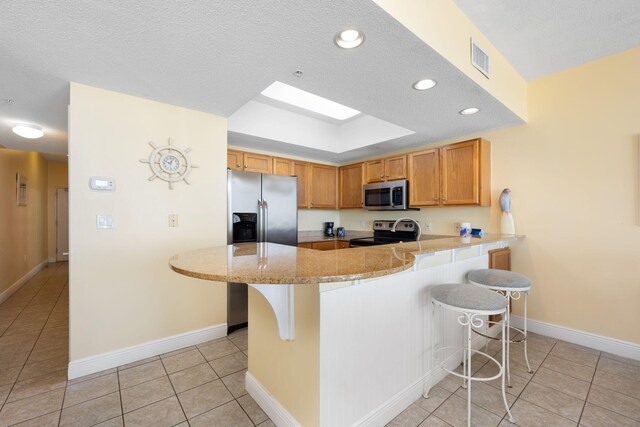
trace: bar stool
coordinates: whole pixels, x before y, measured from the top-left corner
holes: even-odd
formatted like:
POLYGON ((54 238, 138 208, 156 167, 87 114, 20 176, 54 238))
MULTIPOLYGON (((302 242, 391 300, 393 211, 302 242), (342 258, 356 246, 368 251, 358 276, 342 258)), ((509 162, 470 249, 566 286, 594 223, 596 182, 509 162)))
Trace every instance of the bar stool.
MULTIPOLYGON (((528 373, 533 373, 528 359, 527 346, 527 300, 528 294, 531 288, 531 281, 525 276, 519 273, 505 270, 491 269, 472 270, 468 275, 468 279, 471 284, 479 287, 503 293, 506 297, 509 305, 510 306, 512 300, 519 300, 524 293, 524 324, 523 331, 510 325, 510 314, 508 308, 501 323, 506 324, 506 366, 507 386, 511 388, 510 373, 510 365, 509 360, 510 354, 510 343, 524 342, 524 356, 528 371, 528 373), (510 339, 510 329, 518 332, 524 336, 520 339, 510 339)), ((499 338, 486 335, 474 329, 474 332, 486 338, 497 340, 499 338)), ((488 324, 495 324, 499 322, 488 321, 488 324)), ((503 326, 503 335, 505 329, 503 326)))
MULTIPOLYGON (((467 387, 468 412, 467 410, 468 426, 471 426, 471 381, 489 381, 502 377, 502 397, 511 423, 515 422, 508 405, 505 392, 505 340, 502 340, 502 363, 482 351, 473 350, 471 345, 472 329, 482 327, 484 321, 483 316, 500 314, 504 315, 507 311, 507 300, 499 294, 473 285, 459 284, 445 284, 432 287, 431 294, 434 313, 436 306, 462 314, 457 319, 458 323, 465 327, 466 347, 449 346, 441 347, 438 351, 449 349, 463 349, 463 374, 448 369, 441 365, 442 369, 451 374, 463 378, 463 386, 467 387), (498 374, 492 377, 476 377, 472 376, 471 358, 473 353, 483 355, 494 362, 499 368, 498 374)), ((435 321, 431 321, 431 376, 433 376, 434 361, 435 321)), ((423 396, 427 399, 431 384, 423 396)), ((505 326, 503 322, 503 338, 505 326)))

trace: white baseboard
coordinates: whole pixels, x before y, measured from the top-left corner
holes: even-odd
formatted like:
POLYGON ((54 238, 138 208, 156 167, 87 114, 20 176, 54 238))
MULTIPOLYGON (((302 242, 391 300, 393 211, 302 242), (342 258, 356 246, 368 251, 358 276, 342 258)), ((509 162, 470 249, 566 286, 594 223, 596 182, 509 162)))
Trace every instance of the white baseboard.
POLYGON ((48 263, 47 258, 39 264, 26 274, 15 282, 8 288, 0 294, 0 303, 5 301, 12 295, 20 289, 27 281, 33 277, 48 263))
POLYGON ((245 377, 245 388, 249 394, 269 417, 277 427, 289 426, 294 427, 300 427, 301 425, 269 392, 251 373, 247 371, 245 377))
MULTIPOLYGON (((640 360, 640 344, 629 342, 561 326, 540 321, 529 318, 527 322, 528 331, 551 337, 609 353, 636 360, 640 360)), ((513 326, 519 328, 523 328, 524 324, 523 316, 511 316, 513 326)))
POLYGON ((57 262, 57 261, 56 257, 49 257, 48 260, 49 263, 53 263, 57 262))
POLYGON ((147 358, 193 345, 227 336, 227 323, 221 324, 164 338, 117 350, 82 359, 71 361, 68 367, 68 378, 69 380, 147 358))

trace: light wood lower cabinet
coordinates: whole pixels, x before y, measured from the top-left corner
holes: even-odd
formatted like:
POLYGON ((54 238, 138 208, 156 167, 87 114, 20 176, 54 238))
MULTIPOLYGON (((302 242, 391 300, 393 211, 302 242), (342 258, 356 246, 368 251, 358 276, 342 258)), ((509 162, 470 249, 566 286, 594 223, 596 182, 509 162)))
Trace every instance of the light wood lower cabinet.
POLYGON ((300 247, 317 250, 332 250, 349 248, 349 241, 343 240, 324 240, 326 241, 309 242, 303 243, 299 243, 297 247, 300 247))
POLYGON ((338 209, 338 200, 337 171, 337 167, 333 166, 311 163, 309 163, 309 172, 308 176, 309 182, 309 186, 310 208, 321 209, 338 209))
MULTIPOLYGON (((509 247, 498 249, 488 251, 489 261, 489 268, 493 269, 497 269, 511 271, 511 251, 509 247)), ((496 322, 502 319, 502 315, 489 315, 489 321, 496 322)), ((511 305, 509 305, 509 312, 511 312, 511 305)))
POLYGON ((345 166, 339 168, 339 209, 361 208, 363 204, 364 165, 364 162, 345 166))
POLYGON ((468 205, 491 206, 490 181, 490 143, 482 139, 475 139, 432 149, 409 154, 409 168, 410 206, 415 207, 427 206, 468 205))

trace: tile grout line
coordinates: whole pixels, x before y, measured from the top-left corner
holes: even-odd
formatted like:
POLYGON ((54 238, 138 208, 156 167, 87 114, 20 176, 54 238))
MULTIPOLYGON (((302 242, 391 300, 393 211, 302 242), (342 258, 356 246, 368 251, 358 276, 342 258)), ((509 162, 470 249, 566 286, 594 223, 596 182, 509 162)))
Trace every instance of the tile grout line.
MULTIPOLYGON (((184 420, 190 425, 188 421, 189 419, 180 400, 173 384, 167 370, 163 360, 162 361, 162 357, 159 357, 162 366, 171 387, 177 400, 182 412, 184 416, 184 420)), ((197 350, 200 355, 202 356, 202 355, 199 350, 197 350)), ((176 424, 177 425, 181 423, 182 421, 181 422, 176 424)), ((183 353, 179 353, 177 354, 181 354, 183 353)), ((124 414, 123 417, 124 419, 124 414)))
MULTIPOLYGON (((7 401, 11 395, 16 385, 19 381, 18 380, 27 363, 28 360, 39 339, 43 332, 47 322, 51 315, 51 312, 50 312, 42 328, 31 349, 27 358, 22 366, 18 375, 12 385, 8 394, 4 401, 3 405, 0 406, 0 414, 4 408, 7 404, 7 401)), ((61 266, 57 266, 55 271, 51 274, 43 284, 29 301, 25 307, 18 316, 24 311, 29 304, 37 295, 48 282, 52 276, 61 266)), ((24 420, 19 422, 24 422, 55 412, 54 411, 46 413, 24 420)), ((19 401, 43 394, 48 392, 43 392, 21 399, 16 400, 10 403, 18 402, 19 401)), ((33 378, 50 374, 39 375, 33 378)), ((56 299, 56 303, 59 299, 60 295, 56 299)), ((62 411, 62 406, 59 410, 62 411)), ((54 391, 56 389, 48 391, 54 391)), ((55 308, 55 302, 54 305, 55 308)))
MULTIPOLYGON (((513 408, 518 401, 520 400, 522 395, 527 387, 533 379, 537 372, 542 366, 553 350, 559 341, 556 339, 555 343, 551 347, 544 358, 540 363, 537 369, 533 373, 530 378, 526 379, 526 382, 521 391, 516 397, 513 403, 509 409, 513 408)), ((530 402, 525 399, 522 399, 524 401, 535 406, 548 411, 548 409, 539 406, 530 402)), ((508 413, 505 413, 501 420, 499 424, 506 420, 510 422, 506 417, 508 413)), ((517 425, 517 418, 515 424, 513 425, 517 425)))
POLYGON ((590 393, 593 385, 593 381, 598 368, 598 365, 600 361, 601 356, 601 352, 598 356, 598 360, 597 360, 593 375, 592 375, 587 394, 585 397, 585 399, 578 421, 578 425, 580 425, 588 399, 590 393))
POLYGON ((115 373, 118 386, 118 391, 120 403, 122 421, 124 426, 124 412, 122 394, 122 388, 121 388, 119 371, 116 367, 115 373))

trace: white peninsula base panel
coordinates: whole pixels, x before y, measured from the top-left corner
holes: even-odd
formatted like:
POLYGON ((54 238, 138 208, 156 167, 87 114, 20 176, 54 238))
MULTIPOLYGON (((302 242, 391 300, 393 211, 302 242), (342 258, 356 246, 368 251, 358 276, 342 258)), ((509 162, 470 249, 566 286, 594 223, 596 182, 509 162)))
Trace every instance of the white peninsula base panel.
MULTIPOLYGON (((260 372, 253 373, 251 358, 273 350, 265 345, 265 338, 252 339, 251 334, 262 330, 252 326, 249 330, 250 338, 249 371, 247 375, 247 389, 269 416, 273 416, 280 421, 277 425, 310 425, 329 426, 383 426, 420 397, 429 381, 436 383, 445 377, 446 371, 431 369, 429 352, 432 338, 438 347, 463 345, 463 329, 458 323, 455 313, 437 310, 433 318, 430 290, 432 286, 448 283, 464 283, 469 271, 488 267, 488 251, 508 246, 507 240, 416 256, 416 263, 412 269, 392 275, 360 281, 320 284, 318 288, 319 296, 319 311, 317 329, 313 332, 319 337, 317 367, 319 378, 307 385, 313 390, 304 390, 304 385, 290 385, 299 388, 296 393, 320 400, 313 414, 305 413, 305 423, 294 415, 300 415, 299 405, 290 405, 285 395, 269 388, 259 389, 261 383, 260 372), (251 348, 254 342, 263 348, 251 348)), ((452 370, 463 360, 461 350, 438 356, 452 370)), ((288 342, 287 357, 296 354, 295 343, 301 337, 297 331, 295 340, 288 342)), ((476 335, 474 344, 476 348, 484 344, 484 339, 476 335)), ((296 319, 307 308, 295 305, 296 319)), ((275 322, 275 315, 269 319, 261 318, 261 322, 275 322)), ((282 377, 285 381, 289 375, 283 372, 282 377)))

